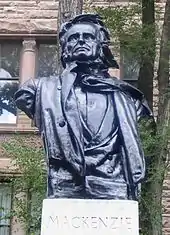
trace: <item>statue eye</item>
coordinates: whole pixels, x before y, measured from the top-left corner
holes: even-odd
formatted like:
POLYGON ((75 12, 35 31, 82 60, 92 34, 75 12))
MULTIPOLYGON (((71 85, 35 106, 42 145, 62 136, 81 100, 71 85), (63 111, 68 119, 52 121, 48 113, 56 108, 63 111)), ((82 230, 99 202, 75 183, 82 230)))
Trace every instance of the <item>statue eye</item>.
POLYGON ((94 40, 95 38, 96 37, 92 34, 88 33, 84 33, 83 36, 85 40, 94 40))
POLYGON ((68 42, 73 42, 78 40, 79 36, 79 34, 75 34, 71 35, 68 39, 68 42))

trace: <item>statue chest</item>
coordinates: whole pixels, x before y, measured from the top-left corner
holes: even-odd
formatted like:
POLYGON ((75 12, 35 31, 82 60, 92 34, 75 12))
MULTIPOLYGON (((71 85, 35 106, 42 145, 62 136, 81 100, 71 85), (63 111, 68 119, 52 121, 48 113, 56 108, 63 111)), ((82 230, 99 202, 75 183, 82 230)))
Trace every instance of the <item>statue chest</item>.
POLYGON ((116 117, 115 112, 113 101, 111 94, 106 94, 87 92, 83 92, 80 87, 76 87, 75 89, 75 93, 77 100, 78 107, 79 109, 82 122, 88 128, 91 133, 95 135, 103 125, 104 132, 106 132, 111 133, 109 132, 114 130, 112 129, 116 129, 117 125, 115 124, 117 123, 115 117, 116 117))

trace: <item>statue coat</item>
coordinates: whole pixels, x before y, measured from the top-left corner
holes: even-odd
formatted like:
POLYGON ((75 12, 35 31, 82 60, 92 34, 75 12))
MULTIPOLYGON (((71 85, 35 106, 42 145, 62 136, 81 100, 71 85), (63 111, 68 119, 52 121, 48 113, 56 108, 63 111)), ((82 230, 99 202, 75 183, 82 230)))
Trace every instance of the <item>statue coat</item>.
MULTIPOLYGON (((78 181, 81 186, 85 185, 86 171, 86 162, 84 154, 83 132, 82 132, 80 115, 76 105, 76 100, 70 107, 67 103, 73 87, 77 74, 73 71, 69 70, 63 72, 60 78, 56 77, 36 79, 35 80, 31 79, 21 86, 15 95, 17 107, 23 111, 32 119, 34 119, 36 125, 40 132, 43 139, 47 158, 48 172, 48 184, 53 179, 52 175, 56 172, 49 169, 51 165, 53 170, 53 164, 60 164, 60 162, 64 162, 65 166, 78 181)), ((98 92, 109 92, 113 97, 118 121, 119 131, 119 135, 121 138, 121 160, 123 168, 123 172, 127 188, 127 198, 123 198, 136 200, 138 197, 138 186, 143 179, 145 174, 145 165, 144 154, 141 145, 137 123, 140 118, 144 116, 153 116, 146 102, 143 98, 143 95, 140 91, 126 83, 115 78, 102 79, 88 78, 84 82, 88 89, 93 92, 97 89, 98 92)), ((53 194, 52 190, 49 186, 48 193, 49 198, 53 194)), ((105 191, 105 198, 112 198, 109 191, 109 197, 105 191)), ((61 179, 63 176, 63 171, 61 171, 61 179)), ((58 176, 60 171, 58 171, 56 178, 58 176)), ((68 198, 69 196, 69 189, 68 191, 68 198)))

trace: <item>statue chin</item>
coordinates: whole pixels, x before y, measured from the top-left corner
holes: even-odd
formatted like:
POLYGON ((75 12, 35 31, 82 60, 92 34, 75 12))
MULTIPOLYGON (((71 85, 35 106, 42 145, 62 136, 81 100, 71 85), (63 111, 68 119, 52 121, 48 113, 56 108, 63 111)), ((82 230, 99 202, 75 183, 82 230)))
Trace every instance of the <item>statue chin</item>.
POLYGON ((98 57, 97 55, 95 56, 92 55, 88 56, 84 54, 81 54, 81 55, 74 57, 73 57, 71 61, 73 61, 77 63, 78 64, 84 64, 88 65, 94 62, 95 62, 98 57))
POLYGON ((81 54, 81 55, 74 57, 73 56, 73 61, 75 61, 79 63, 88 63, 91 58, 91 57, 84 54, 81 54))

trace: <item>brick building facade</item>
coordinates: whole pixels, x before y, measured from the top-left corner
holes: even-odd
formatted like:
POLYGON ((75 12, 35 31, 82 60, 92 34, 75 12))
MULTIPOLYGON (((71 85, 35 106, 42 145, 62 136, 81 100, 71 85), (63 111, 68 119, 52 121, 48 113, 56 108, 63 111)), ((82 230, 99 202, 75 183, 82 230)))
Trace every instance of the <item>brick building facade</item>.
MULTIPOLYGON (((0 124, 0 140, 5 138, 10 139, 11 135, 17 132, 26 134, 29 133, 36 134, 37 130, 33 127, 32 123, 25 115, 10 104, 9 99, 9 95, 13 95, 19 84, 32 77, 40 77, 54 75, 56 72, 56 43, 57 21, 58 0, 0 0, 0 90, 1 94, 0 103, 0 124), (9 94, 6 94, 5 89, 9 89, 9 94)), ((24 235, 25 233, 15 217, 11 220, 0 221, 0 235, 24 235)), ((170 235, 170 223, 168 222, 170 215, 170 209, 168 205, 170 196, 170 185, 167 177, 165 184, 165 189, 163 194, 165 207, 164 212, 164 228, 166 235, 170 235)), ((6 176, 14 175, 17 171, 12 167, 9 156, 8 158, 0 148, 0 179, 2 179, 6 176)), ((0 183, 0 199, 1 203, 0 207, 5 205, 8 211, 12 205, 12 196, 6 197, 6 195, 9 195, 10 188, 7 183, 0 183)), ((108 1, 97 0, 92 2, 96 6, 107 6, 108 1)), ((111 71, 111 73, 119 77, 119 71, 111 71)), ((114 4, 126 4, 126 2, 119 0, 114 4)))

